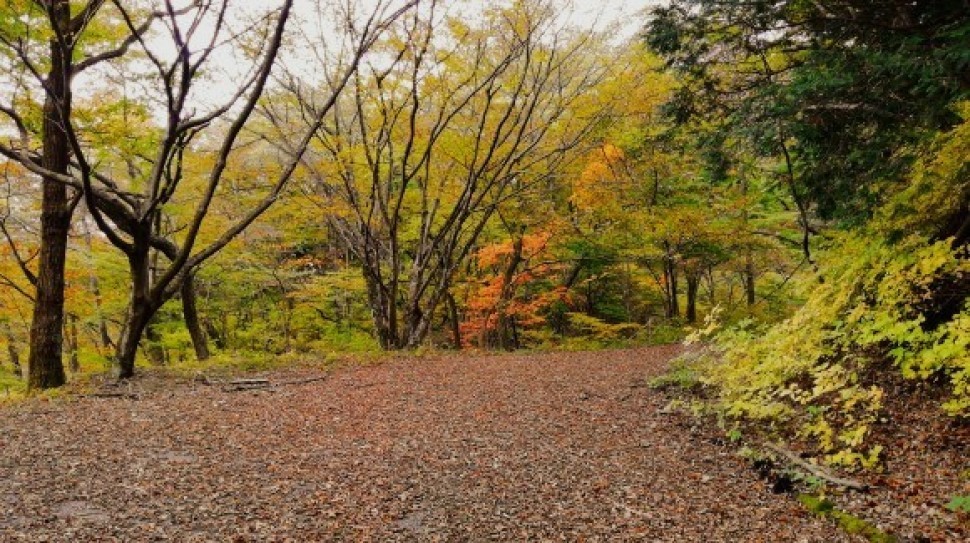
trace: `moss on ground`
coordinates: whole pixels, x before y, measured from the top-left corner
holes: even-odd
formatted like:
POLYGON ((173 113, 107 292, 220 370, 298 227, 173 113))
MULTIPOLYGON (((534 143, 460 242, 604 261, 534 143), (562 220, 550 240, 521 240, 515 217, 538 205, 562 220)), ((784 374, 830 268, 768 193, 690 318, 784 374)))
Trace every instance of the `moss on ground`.
POLYGON ((839 509, 830 501, 824 498, 808 494, 800 494, 798 499, 809 511, 819 516, 833 519, 846 533, 863 536, 872 543, 897 543, 897 538, 880 530, 874 525, 860 518, 839 509))

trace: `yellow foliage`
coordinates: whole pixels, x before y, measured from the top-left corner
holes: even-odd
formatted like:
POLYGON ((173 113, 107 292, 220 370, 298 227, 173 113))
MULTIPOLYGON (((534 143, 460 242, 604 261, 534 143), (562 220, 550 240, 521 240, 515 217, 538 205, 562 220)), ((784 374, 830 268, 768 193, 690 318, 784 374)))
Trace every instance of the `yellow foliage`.
POLYGON ((890 361, 906 378, 923 379, 942 374, 952 381, 952 397, 943 407, 954 416, 970 416, 970 307, 965 306, 955 317, 937 328, 925 327, 924 309, 934 285, 962 280, 970 271, 970 263, 945 241, 931 243, 915 236, 892 245, 875 237, 848 236, 841 240, 841 247, 823 258, 824 283, 807 285, 807 303, 789 319, 763 330, 741 328, 723 332, 719 337, 720 362, 709 364, 705 380, 719 389, 721 407, 732 416, 789 420, 800 425, 802 434, 815 440, 832 462, 869 465, 879 453, 865 452, 866 438, 883 405, 885 391, 877 385, 862 385, 860 375, 890 361))

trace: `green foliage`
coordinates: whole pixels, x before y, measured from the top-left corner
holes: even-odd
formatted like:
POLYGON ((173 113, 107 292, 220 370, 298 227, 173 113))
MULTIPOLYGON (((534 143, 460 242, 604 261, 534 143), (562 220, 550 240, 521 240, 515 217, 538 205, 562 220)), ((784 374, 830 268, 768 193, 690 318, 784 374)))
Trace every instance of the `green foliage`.
POLYGON ((797 499, 811 512, 819 516, 833 519, 846 533, 860 535, 866 538, 870 543, 893 543, 898 539, 880 530, 872 524, 860 518, 839 509, 830 501, 824 498, 802 493, 797 499))
POLYGON ((970 495, 956 495, 958 496, 953 496, 946 506, 949 510, 960 513, 970 514, 970 495))
MULTIPOLYGON (((723 142, 727 133, 748 141, 759 155, 792 161, 792 193, 813 204, 819 215, 858 225, 868 219, 910 169, 920 143, 959 122, 949 106, 968 96, 967 69, 970 64, 970 18, 965 7, 955 2, 846 2, 831 0, 808 2, 675 0, 653 9, 644 39, 683 79, 666 108, 671 119, 680 124, 699 121, 715 124, 724 130, 710 139, 723 142)), ((719 172, 716 146, 707 145, 706 159, 719 172)))
MULTIPOLYGON (((668 372, 650 381, 649 386, 654 389, 659 390, 675 390, 688 391, 696 388, 701 385, 700 378, 700 374, 697 369, 685 361, 679 361, 674 363, 668 372)), ((741 437, 739 431, 736 439, 732 438, 732 441, 737 441, 741 437)), ((736 429, 731 432, 738 431, 736 429)))
POLYGON ((684 339, 687 334, 687 328, 677 322, 672 322, 665 321, 653 324, 644 327, 642 331, 638 336, 639 343, 647 345, 660 345, 676 343, 684 339))
MULTIPOLYGON (((275 355, 261 351, 236 350, 230 353, 224 352, 215 354, 210 359, 200 362, 193 357, 179 360, 165 367, 164 371, 170 372, 177 375, 192 376, 198 373, 204 373, 208 375, 233 374, 238 373, 268 371, 292 365, 295 361, 292 356, 275 355)), ((320 362, 326 362, 325 356, 320 362)))
POLYGON ((949 510, 960 513, 970 514, 970 495, 956 495, 958 496, 953 496, 946 506, 949 510))
POLYGON ((7 368, 0 368, 0 402, 14 399, 22 397, 26 392, 26 382, 21 377, 7 371, 7 368))
POLYGON ((567 313, 570 326, 582 334, 596 341, 606 344, 610 344, 633 338, 637 334, 641 327, 633 323, 627 323, 611 324, 583 313, 575 312, 567 313))
POLYGON ((871 465, 879 457, 879 448, 866 449, 866 436, 879 414, 885 392, 873 376, 891 364, 907 378, 925 380, 937 377, 950 379, 952 394, 944 408, 956 417, 970 415, 970 312, 966 305, 948 321, 934 325, 930 302, 936 285, 961 284, 970 272, 970 263, 946 241, 933 242, 914 236, 893 244, 874 236, 847 235, 825 256, 822 269, 825 282, 805 284, 807 303, 789 319, 766 329, 739 326, 718 335, 721 363, 708 365, 704 380, 719 387, 721 405, 728 415, 794 421, 803 435, 815 440, 833 463, 871 465))

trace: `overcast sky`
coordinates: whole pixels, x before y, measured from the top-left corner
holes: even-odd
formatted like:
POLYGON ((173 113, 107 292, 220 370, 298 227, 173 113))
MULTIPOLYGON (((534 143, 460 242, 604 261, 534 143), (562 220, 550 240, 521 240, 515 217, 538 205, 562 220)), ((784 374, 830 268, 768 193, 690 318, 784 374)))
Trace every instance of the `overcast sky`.
POLYGON ((595 15, 599 12, 604 13, 604 24, 619 23, 623 29, 620 38, 624 39, 633 36, 643 26, 644 18, 641 14, 647 7, 663 3, 664 0, 576 0, 577 9, 574 21, 577 26, 583 26, 585 22, 595 20, 595 15))
MULTIPOLYGON (((562 0, 561 4, 570 23, 580 28, 591 28, 597 30, 615 29, 615 38, 618 43, 631 38, 642 28, 645 21, 644 9, 667 0, 562 0)), ((236 60, 231 47, 223 47, 215 52, 208 68, 210 74, 220 74, 213 78, 210 84, 196 90, 196 98, 207 104, 217 104, 233 93, 250 63, 236 60)), ((103 74, 92 73, 82 81, 77 81, 81 93, 98 90, 104 86, 103 74)), ((151 46, 155 53, 168 58, 175 52, 171 42, 163 33, 159 38, 151 40, 151 46)), ((267 9, 267 3, 235 0, 232 5, 242 14, 247 12, 262 13, 267 9)), ((320 0, 295 0, 295 12, 313 21, 312 13, 320 0)), ((474 7, 486 7, 491 3, 486 0, 468 0, 457 9, 472 11, 468 15, 474 18, 474 7)), ((314 61, 307 50, 308 59, 285 57, 280 60, 288 65, 314 61)), ((323 40, 332 35, 332 30, 328 28, 320 30, 323 40)), ((122 82, 130 78, 132 74, 120 74, 115 77, 122 82)), ((361 0, 361 6, 365 8, 378 0, 361 0)), ((204 30, 199 33, 201 42, 207 41, 204 30)), ((441 5, 449 6, 448 0, 444 0, 441 5)), ((130 87, 133 93, 140 94, 134 87, 130 87)), ((393 3, 401 0, 381 0, 393 3)), ((177 5, 190 0, 179 0, 177 5)))

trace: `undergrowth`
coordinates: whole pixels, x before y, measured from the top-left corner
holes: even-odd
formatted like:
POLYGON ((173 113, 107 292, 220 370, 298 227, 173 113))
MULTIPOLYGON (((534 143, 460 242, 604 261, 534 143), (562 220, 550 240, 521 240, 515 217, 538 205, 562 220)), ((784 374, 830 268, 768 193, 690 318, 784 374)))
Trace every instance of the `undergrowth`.
MULTIPOLYGON (((716 390, 716 407, 727 417, 783 423, 795 429, 798 436, 816 444, 829 463, 870 468, 879 462, 881 447, 867 443, 871 427, 879 419, 887 391, 880 372, 890 368, 911 380, 946 383, 951 393, 941 407, 954 418, 970 415, 970 314, 965 300, 959 312, 942 322, 930 323, 932 315, 923 307, 932 296, 937 285, 964 284, 970 275, 970 263, 945 241, 929 242, 913 237, 894 244, 848 235, 839 248, 826 255, 822 269, 825 282, 810 284, 806 304, 789 319, 765 328, 748 323, 721 331, 714 319, 691 339, 713 341, 707 355, 693 366, 700 382, 716 390)), ((674 369, 674 373, 684 375, 684 369, 674 369)))

